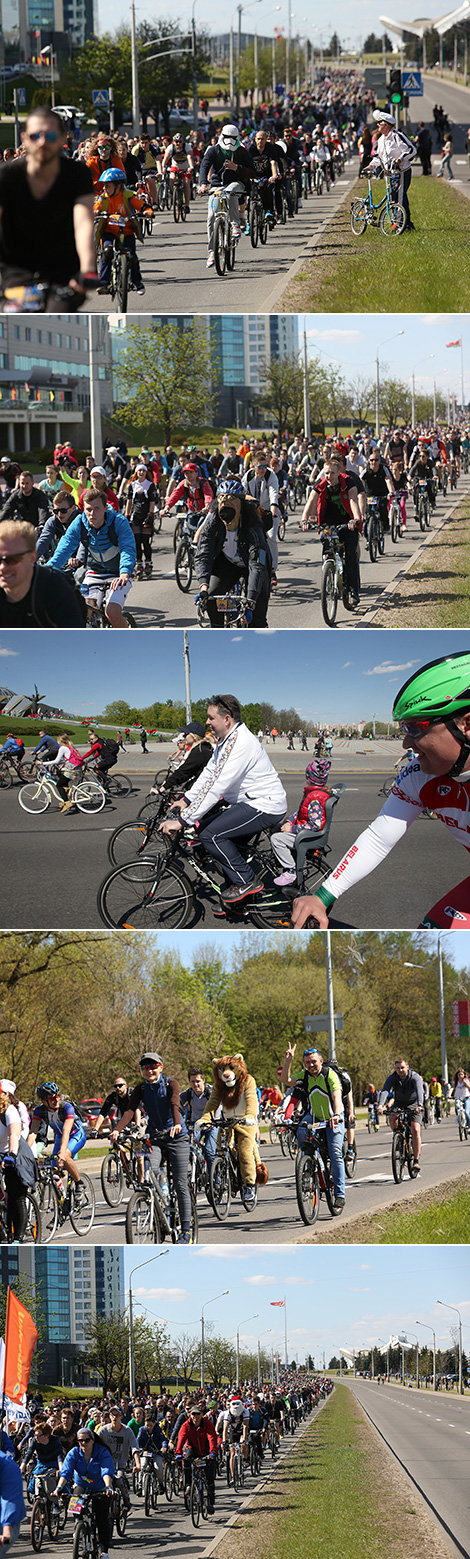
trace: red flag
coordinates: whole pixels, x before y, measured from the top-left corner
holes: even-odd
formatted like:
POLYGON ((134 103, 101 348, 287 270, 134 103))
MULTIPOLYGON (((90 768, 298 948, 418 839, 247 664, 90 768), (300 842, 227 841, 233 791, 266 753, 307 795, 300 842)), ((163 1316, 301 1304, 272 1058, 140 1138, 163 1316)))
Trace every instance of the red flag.
POLYGON ((20 1401, 27 1389, 33 1352, 38 1335, 37 1329, 32 1318, 9 1286, 7 1296, 5 1337, 5 1359, 3 1388, 5 1396, 13 1402, 20 1401))
POLYGON ((452 347, 460 347, 462 343, 460 338, 459 340, 453 341, 449 343, 445 343, 447 348, 452 347))
POLYGON ((284 1299, 280 1301, 272 1301, 270 1302, 271 1306, 279 1306, 283 1307, 285 1305, 285 1301, 284 1299))

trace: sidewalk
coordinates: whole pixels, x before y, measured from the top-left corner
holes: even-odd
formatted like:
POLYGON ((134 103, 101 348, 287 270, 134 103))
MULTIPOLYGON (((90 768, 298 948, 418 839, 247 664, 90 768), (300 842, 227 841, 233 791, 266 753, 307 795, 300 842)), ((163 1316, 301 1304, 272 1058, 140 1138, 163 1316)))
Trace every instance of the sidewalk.
MULTIPOLYGON (((392 773, 395 761, 403 751, 401 738, 394 737, 389 740, 380 737, 374 741, 339 738, 335 741, 332 756, 332 767, 334 772, 346 771, 392 773)), ((110 771, 132 774, 147 775, 151 784, 156 769, 166 767, 168 760, 169 744, 149 740, 147 754, 143 755, 140 747, 134 746, 119 755, 117 769, 110 771)), ((304 772, 305 766, 314 755, 314 738, 308 738, 308 752, 302 752, 298 741, 293 751, 288 751, 286 739, 278 738, 274 744, 270 742, 263 744, 277 772, 304 772)))

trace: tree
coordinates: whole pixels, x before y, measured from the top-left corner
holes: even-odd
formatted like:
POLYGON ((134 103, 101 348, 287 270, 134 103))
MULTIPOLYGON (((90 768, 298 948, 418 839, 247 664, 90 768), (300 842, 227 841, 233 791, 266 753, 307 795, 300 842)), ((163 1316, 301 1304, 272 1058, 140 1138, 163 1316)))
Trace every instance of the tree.
POLYGON ((186 1332, 182 1332, 173 1340, 172 1349, 173 1359, 178 1358, 179 1371, 183 1374, 185 1392, 188 1391, 193 1373, 200 1362, 200 1339, 186 1332))
MULTIPOLYGON (((141 24, 137 31, 138 50, 151 39, 162 40, 162 58, 151 58, 152 54, 158 56, 159 44, 157 40, 154 50, 139 54, 139 91, 141 111, 144 127, 149 113, 157 120, 160 112, 168 134, 170 108, 177 98, 191 87, 193 63, 188 34, 182 36, 180 24, 173 19, 164 18, 156 22, 141 24), (176 48, 181 43, 186 52, 175 55, 167 52, 170 46, 163 41, 168 38, 172 39, 176 48)), ((121 124, 132 103, 131 35, 128 27, 120 27, 114 34, 108 33, 99 38, 93 37, 81 48, 74 49, 72 62, 61 69, 61 89, 64 93, 63 101, 74 101, 77 93, 82 97, 86 110, 93 112, 92 92, 98 81, 114 87, 116 124, 121 124)), ((196 58, 196 67, 200 77, 207 66, 207 47, 205 37, 198 28, 198 46, 196 58)))
POLYGON ((399 419, 408 420, 411 413, 411 397, 409 386, 403 381, 391 377, 383 380, 380 389, 380 400, 382 419, 390 427, 396 426, 399 419))
POLYGON ((329 45, 324 52, 334 57, 339 57, 341 50, 341 46, 339 37, 335 30, 332 36, 329 45))
MULTIPOLYGON (((364 41, 363 50, 364 54, 375 53, 382 53, 384 38, 384 34, 376 36, 374 32, 371 32, 364 41)), ((393 46, 388 34, 385 34, 385 48, 387 52, 393 52, 393 46)))
POLYGON ((170 443, 174 425, 185 425, 210 418, 216 398, 217 363, 212 338, 204 318, 195 316, 187 327, 181 329, 173 322, 148 324, 144 327, 129 325, 126 331, 126 350, 119 367, 119 381, 129 418, 138 428, 153 422, 163 424, 166 445, 170 443))
POLYGON ((111 1389, 121 1394, 127 1385, 129 1377, 129 1326, 126 1314, 122 1313, 114 1316, 99 1317, 86 1323, 87 1351, 87 1362, 90 1368, 95 1370, 100 1379, 104 1396, 111 1389))
POLYGON ((290 354, 279 360, 273 359, 262 367, 260 374, 260 400, 275 416, 279 436, 281 438, 288 424, 296 432, 303 426, 303 375, 299 357, 295 354, 290 354))
POLYGON ((375 382, 359 374, 348 383, 346 392, 350 403, 351 411, 356 417, 360 427, 367 421, 369 413, 375 402, 375 382))
POLYGON ((210 1380, 214 1388, 218 1388, 222 1386, 224 1380, 234 1380, 236 1367, 236 1356, 234 1346, 223 1337, 213 1335, 205 1340, 205 1374, 210 1380))

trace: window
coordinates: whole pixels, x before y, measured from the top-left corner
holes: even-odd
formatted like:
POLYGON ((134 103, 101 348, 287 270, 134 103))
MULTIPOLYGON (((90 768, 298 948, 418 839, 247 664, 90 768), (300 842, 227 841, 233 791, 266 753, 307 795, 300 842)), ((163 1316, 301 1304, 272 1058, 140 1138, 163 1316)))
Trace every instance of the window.
POLYGON ((20 328, 17 324, 14 327, 14 339, 19 341, 20 339, 20 328))
POLYGON ((65 344, 66 348, 70 350, 72 345, 72 339, 70 335, 67 335, 65 340, 65 344))
POLYGON ((47 332, 47 343, 50 347, 52 344, 52 334, 51 332, 47 332))
POLYGON ((62 334, 57 332, 56 337, 56 344, 58 347, 62 347, 62 334))
POLYGON ((76 337, 75 340, 75 350, 80 352, 81 348, 81 342, 80 337, 76 337))
POLYGON ((31 331, 30 327, 26 327, 25 330, 25 340, 27 341, 31 341, 31 331))
POLYGON ((42 342, 42 330, 37 330, 36 333, 36 342, 39 344, 43 343, 42 342))

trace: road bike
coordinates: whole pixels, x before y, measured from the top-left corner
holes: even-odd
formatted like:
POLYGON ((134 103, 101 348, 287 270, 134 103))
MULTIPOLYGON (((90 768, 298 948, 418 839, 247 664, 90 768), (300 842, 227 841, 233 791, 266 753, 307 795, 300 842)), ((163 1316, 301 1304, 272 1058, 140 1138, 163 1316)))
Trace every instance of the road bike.
POLYGON ((37 1200, 41 1219, 43 1244, 49 1243, 54 1237, 58 1228, 62 1228, 68 1218, 75 1233, 80 1238, 85 1237, 93 1226, 96 1208, 94 1187, 91 1178, 81 1170, 80 1175, 80 1190, 65 1168, 60 1168, 54 1156, 50 1156, 38 1162, 37 1200))
POLYGON ((345 546, 343 533, 347 527, 332 527, 319 533, 322 546, 321 603, 323 619, 328 626, 333 626, 336 619, 338 604, 340 598, 346 610, 352 610, 354 606, 350 590, 346 582, 345 546))
POLYGON ((227 1119, 223 1115, 217 1121, 213 1117, 213 1124, 219 1127, 217 1149, 210 1168, 210 1187, 212 1207, 218 1221, 225 1221, 231 1210, 232 1199, 239 1194, 245 1211, 250 1213, 254 1211, 257 1204, 257 1185, 253 1186, 255 1198, 245 1201, 246 1188, 242 1180, 236 1138, 236 1126, 245 1124, 245 1117, 227 1119))
POLYGON ((136 1142, 141 1140, 136 1127, 129 1127, 121 1133, 117 1142, 109 1145, 109 1150, 101 1165, 101 1187, 105 1200, 110 1207, 117 1207, 122 1202, 125 1185, 127 1189, 134 1189, 139 1185, 138 1174, 138 1166, 140 1159, 140 1154, 136 1152, 136 1142))
POLYGON ((321 1196, 325 1197, 330 1214, 334 1215, 335 1192, 326 1136, 326 1125, 307 1125, 305 1128, 307 1136, 306 1144, 297 1153, 295 1170, 297 1202, 303 1222, 309 1226, 318 1219, 321 1196))
POLYGON ((373 564, 376 561, 378 553, 384 555, 385 543, 384 530, 379 498, 377 497, 367 497, 367 519, 366 523, 367 541, 370 559, 373 564))
MULTIPOLYGON (((52 771, 41 769, 37 779, 24 784, 18 794, 18 801, 23 810, 31 814, 44 813, 55 799, 62 806, 64 798, 60 793, 52 771)), ((80 770, 77 778, 69 778, 68 783, 68 798, 77 807, 80 812, 89 814, 101 811, 105 805, 106 799, 105 791, 96 779, 83 779, 80 770)))
MULTIPOLYGON (((149 1139, 144 1139, 144 1152, 146 1149, 146 1182, 132 1193, 127 1206, 125 1223, 127 1244, 163 1243, 167 1237, 176 1244, 181 1233, 181 1221, 171 1161, 166 1150, 169 1140, 169 1133, 155 1131, 152 1136, 152 1144, 149 1139), (156 1143, 161 1149, 161 1168, 155 1173, 148 1156, 156 1143)), ((188 1186, 191 1207, 190 1242, 196 1244, 198 1237, 198 1217, 196 1199, 192 1186, 188 1186)))
POLYGON ((404 208, 394 197, 393 189, 394 179, 392 173, 382 170, 376 175, 370 168, 363 170, 369 182, 368 194, 361 198, 354 198, 351 207, 351 228, 354 236, 362 236, 368 226, 378 227, 383 235, 391 238, 400 236, 406 225, 406 214, 404 208), (373 177, 383 178, 384 175, 386 186, 385 193, 379 202, 373 202, 371 183, 373 177))
MULTIPOLYGON (((24 1196, 26 1207, 26 1229, 21 1241, 25 1244, 39 1244, 44 1242, 43 1224, 37 1195, 25 1189, 24 1196)), ((10 1244, 13 1237, 10 1218, 8 1212, 7 1194, 2 1162, 0 1159, 0 1244, 10 1244)))
POLYGON ((410 1179, 415 1177, 417 1172, 412 1141, 411 1122, 408 1112, 398 1108, 393 1108, 392 1114, 397 1117, 397 1123, 393 1131, 392 1148, 392 1169, 395 1182, 400 1183, 403 1178, 404 1170, 406 1165, 410 1179))

